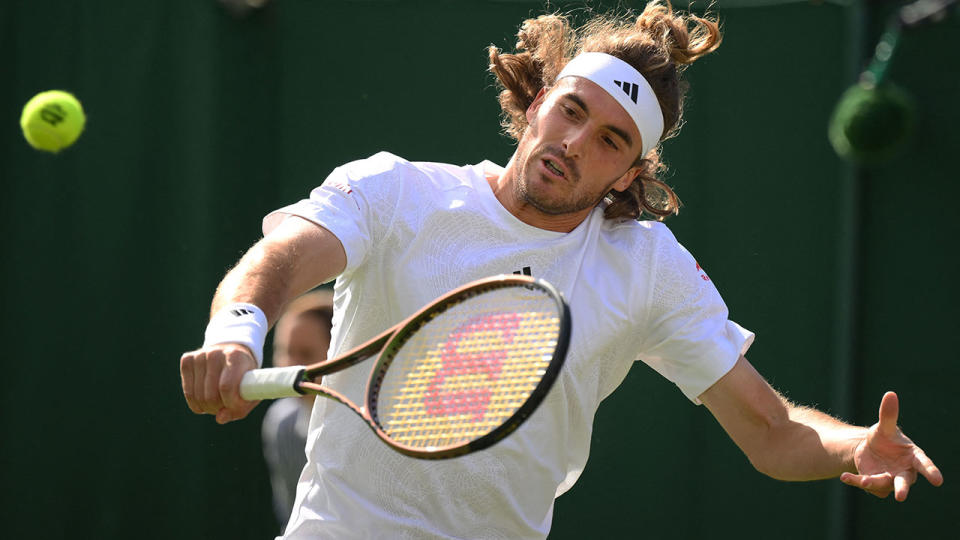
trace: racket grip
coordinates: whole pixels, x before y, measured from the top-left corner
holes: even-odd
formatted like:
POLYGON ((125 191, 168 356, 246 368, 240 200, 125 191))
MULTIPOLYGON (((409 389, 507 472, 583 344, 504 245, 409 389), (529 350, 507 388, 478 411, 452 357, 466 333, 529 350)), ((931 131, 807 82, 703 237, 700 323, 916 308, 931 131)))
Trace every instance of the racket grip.
POLYGON ((252 401, 266 399, 273 399, 285 397, 294 397, 302 395, 297 388, 297 384, 305 370, 302 366, 291 366, 287 367, 258 369, 245 372, 240 385, 240 396, 245 400, 252 401))

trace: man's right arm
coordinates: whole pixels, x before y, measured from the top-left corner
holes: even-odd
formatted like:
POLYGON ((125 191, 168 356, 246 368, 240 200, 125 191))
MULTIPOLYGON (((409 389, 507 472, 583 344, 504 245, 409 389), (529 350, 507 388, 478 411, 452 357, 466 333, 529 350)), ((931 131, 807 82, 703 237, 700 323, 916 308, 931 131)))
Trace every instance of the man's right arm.
MULTIPOLYGON (((269 326, 273 325, 288 302, 314 287, 340 274, 346 266, 346 254, 340 241, 329 231, 302 218, 288 217, 247 252, 235 267, 228 272, 218 287, 211 306, 211 317, 224 307, 237 302, 254 304, 264 312, 269 326)), ((239 385, 244 373, 257 366, 252 352, 245 345, 226 343, 203 348, 181 355, 180 366, 183 393, 189 407, 195 414, 214 414, 219 424, 244 418, 257 403, 242 400, 239 396, 239 385)))

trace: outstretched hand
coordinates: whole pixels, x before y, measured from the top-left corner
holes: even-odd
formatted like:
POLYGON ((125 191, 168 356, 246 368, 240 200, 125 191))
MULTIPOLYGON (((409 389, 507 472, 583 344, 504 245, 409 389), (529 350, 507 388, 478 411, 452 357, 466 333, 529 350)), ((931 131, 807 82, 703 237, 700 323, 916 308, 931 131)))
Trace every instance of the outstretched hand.
POLYGON ((923 476, 934 486, 943 484, 943 476, 932 460, 897 427, 899 409, 898 396, 893 392, 887 392, 882 398, 879 411, 879 422, 870 427, 866 438, 856 447, 854 461, 859 474, 843 473, 839 479, 846 484, 862 489, 882 499, 894 491, 896 501, 905 501, 911 485, 915 483, 919 474, 923 476))

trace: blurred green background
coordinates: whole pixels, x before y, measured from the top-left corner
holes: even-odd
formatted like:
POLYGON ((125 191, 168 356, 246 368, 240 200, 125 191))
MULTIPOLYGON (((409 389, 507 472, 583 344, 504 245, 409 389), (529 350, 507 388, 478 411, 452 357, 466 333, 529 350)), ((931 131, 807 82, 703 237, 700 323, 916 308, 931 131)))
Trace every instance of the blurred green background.
MULTIPOLYGON (((304 195, 338 164, 386 149, 412 160, 474 163, 486 158, 505 164, 513 147, 499 131, 494 82, 486 72, 486 45, 512 49, 519 22, 546 9, 583 9, 584 3, 511 1, 336 1, 278 0, 238 18, 214 0, 128 1, 5 0, 0 6, 0 217, 2 221, 2 413, 0 535, 6 538, 267 538, 276 533, 258 435, 263 406, 247 420, 222 427, 188 412, 180 392, 177 358, 201 343, 210 297, 221 276, 260 235, 261 216, 304 195), (88 128, 75 146, 57 155, 36 152, 21 139, 19 110, 33 94, 48 89, 69 89, 83 101, 88 128)), ((956 524, 957 406, 952 394, 959 371, 956 201, 960 199, 954 153, 960 142, 960 59, 955 53, 960 16, 905 33, 889 76, 918 101, 917 128, 905 149, 883 164, 859 168, 837 158, 826 139, 827 122, 839 96, 864 66, 894 2, 720 2, 715 7, 726 29, 722 48, 687 71, 692 88, 682 135, 665 144, 670 179, 686 206, 669 225, 715 280, 737 321, 759 335, 749 358, 787 396, 865 425, 874 422, 881 393, 894 388, 901 394, 901 425, 939 463, 948 481, 938 490, 921 481, 905 505, 842 488, 838 481, 787 484, 757 474, 703 408, 691 406, 674 387, 640 363, 599 411, 590 463, 577 487, 557 501, 552 538, 786 538, 949 537, 956 524)), ((616 3, 592 2, 600 10, 616 3)))

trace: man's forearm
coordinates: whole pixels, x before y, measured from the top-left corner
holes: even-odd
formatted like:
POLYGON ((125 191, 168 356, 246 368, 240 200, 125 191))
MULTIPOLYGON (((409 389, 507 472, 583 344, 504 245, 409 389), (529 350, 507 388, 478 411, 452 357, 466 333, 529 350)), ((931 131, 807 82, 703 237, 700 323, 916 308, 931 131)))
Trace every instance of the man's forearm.
POLYGON ((217 288, 211 304, 211 317, 230 303, 244 302, 256 305, 264 312, 271 326, 275 323, 284 305, 291 298, 290 289, 292 269, 288 259, 275 248, 259 243, 254 245, 226 275, 217 288))
POLYGON ((778 479, 787 480, 811 480, 835 477, 846 471, 854 471, 854 452, 867 433, 866 429, 845 424, 819 411, 791 404, 770 386, 756 371, 745 358, 741 357, 735 367, 699 397, 758 471, 778 479))
POLYGON ((813 480, 837 477, 843 472, 855 472, 854 455, 856 448, 866 438, 867 428, 849 425, 815 409, 792 404, 783 399, 787 414, 783 421, 770 426, 765 444, 757 445, 757 452, 763 454, 750 459, 760 471, 774 478, 793 481, 813 480))

